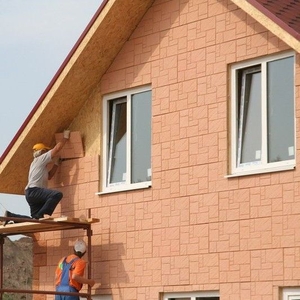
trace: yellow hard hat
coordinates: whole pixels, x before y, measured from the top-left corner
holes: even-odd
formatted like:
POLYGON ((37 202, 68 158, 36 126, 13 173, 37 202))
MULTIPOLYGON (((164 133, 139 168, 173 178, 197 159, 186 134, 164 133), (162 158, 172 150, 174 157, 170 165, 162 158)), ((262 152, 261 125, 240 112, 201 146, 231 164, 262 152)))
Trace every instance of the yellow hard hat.
POLYGON ((34 145, 33 148, 34 151, 45 150, 50 150, 51 148, 46 146, 42 143, 38 143, 34 145))

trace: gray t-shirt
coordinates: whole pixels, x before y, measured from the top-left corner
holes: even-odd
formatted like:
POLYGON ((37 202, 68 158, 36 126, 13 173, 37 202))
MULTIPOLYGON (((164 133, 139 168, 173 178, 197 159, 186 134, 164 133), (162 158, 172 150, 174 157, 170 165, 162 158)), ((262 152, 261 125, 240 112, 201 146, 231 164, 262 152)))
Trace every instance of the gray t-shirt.
POLYGON ((51 151, 49 151, 35 158, 32 162, 30 166, 28 179, 28 183, 25 189, 36 187, 43 188, 47 188, 48 180, 48 173, 47 164, 51 162, 52 160, 51 155, 51 151))

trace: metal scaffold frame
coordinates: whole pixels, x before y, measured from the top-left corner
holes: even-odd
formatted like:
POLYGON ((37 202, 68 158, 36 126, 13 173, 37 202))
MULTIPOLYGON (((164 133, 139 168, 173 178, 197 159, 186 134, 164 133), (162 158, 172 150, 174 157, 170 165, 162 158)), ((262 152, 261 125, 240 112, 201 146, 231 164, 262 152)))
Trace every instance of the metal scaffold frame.
MULTIPOLYGON (((85 229, 88 242, 87 257, 88 262, 87 267, 87 277, 91 278, 92 261, 91 258, 91 241, 92 233, 91 224, 99 221, 99 219, 93 219, 89 217, 87 220, 80 220, 80 219, 64 217, 59 218, 39 219, 41 220, 31 219, 0 217, 0 221, 4 222, 13 220, 14 224, 9 224, 5 226, 0 226, 0 299, 3 299, 3 293, 15 293, 36 294, 53 295, 57 294, 64 295, 75 295, 87 298, 89 300, 91 300, 91 288, 89 285, 87 293, 58 292, 54 291, 25 290, 17 289, 4 289, 3 286, 4 268, 3 264, 4 250, 4 239, 9 236, 16 235, 27 235, 29 236, 35 233, 41 232, 60 231, 76 229, 85 229)), ((90 210, 89 215, 90 217, 90 210)))

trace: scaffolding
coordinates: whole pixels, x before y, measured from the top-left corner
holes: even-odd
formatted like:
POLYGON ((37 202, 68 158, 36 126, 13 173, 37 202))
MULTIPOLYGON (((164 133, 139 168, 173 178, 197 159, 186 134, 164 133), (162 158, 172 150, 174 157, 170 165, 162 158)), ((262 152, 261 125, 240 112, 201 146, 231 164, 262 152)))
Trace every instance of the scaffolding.
MULTIPOLYGON (((75 295, 86 298, 89 300, 91 299, 91 288, 89 285, 87 293, 58 292, 54 291, 46 291, 18 289, 4 289, 3 286, 4 270, 3 261, 4 251, 3 249, 5 237, 16 235, 25 235, 29 236, 35 233, 54 231, 60 231, 76 229, 81 229, 86 230, 86 234, 88 242, 87 257, 88 262, 87 267, 87 277, 91 278, 92 261, 91 258, 91 241, 92 233, 91 224, 94 223, 99 222, 99 219, 92 218, 88 217, 87 219, 73 218, 68 217, 52 218, 42 219, 38 220, 34 219, 14 218, 0 217, 0 221, 4 222, 13 220, 14 224, 0 225, 0 299, 3 299, 3 293, 15 293, 36 294, 53 295, 57 294, 64 295, 75 295)), ((90 210, 89 215, 90 217, 90 210)))

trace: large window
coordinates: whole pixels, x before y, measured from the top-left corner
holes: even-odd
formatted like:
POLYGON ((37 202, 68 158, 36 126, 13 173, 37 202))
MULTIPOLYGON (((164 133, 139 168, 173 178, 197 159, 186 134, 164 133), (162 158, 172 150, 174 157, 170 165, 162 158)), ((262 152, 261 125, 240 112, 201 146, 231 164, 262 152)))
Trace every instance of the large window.
POLYGON ((214 291, 209 291, 211 292, 195 292, 169 293, 165 293, 163 296, 163 300, 219 300, 219 293, 214 291))
POLYGON ((104 122, 103 126, 104 130, 104 169, 103 173, 105 178, 103 188, 104 192, 114 191, 145 187, 151 185, 151 103, 151 91, 148 86, 143 88, 138 88, 104 97, 104 122))
POLYGON ((246 174, 266 172, 295 167, 295 120, 294 97, 294 55, 290 53, 288 54, 274 56, 241 64, 236 64, 231 67, 231 97, 232 101, 231 128, 231 172, 233 175, 238 174, 246 174))

